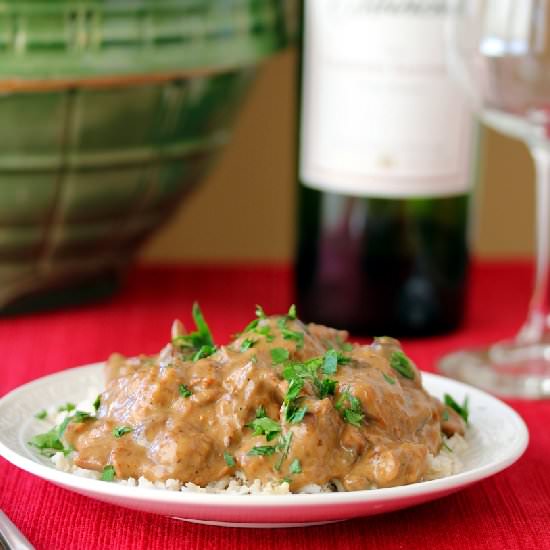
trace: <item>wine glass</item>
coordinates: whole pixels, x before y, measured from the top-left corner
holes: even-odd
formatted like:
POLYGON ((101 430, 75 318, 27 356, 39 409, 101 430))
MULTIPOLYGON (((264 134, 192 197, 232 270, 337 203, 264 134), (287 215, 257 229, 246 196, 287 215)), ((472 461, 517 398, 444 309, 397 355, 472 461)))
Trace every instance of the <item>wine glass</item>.
POLYGON ((440 370, 446 374, 502 395, 519 397, 540 398, 550 396, 550 84, 550 0, 448 0, 447 31, 447 55, 450 72, 461 84, 472 100, 483 121, 500 132, 523 140, 529 146, 536 168, 536 256, 534 289, 525 323, 513 340, 498 342, 486 348, 458 351, 444 357, 439 364, 440 370))

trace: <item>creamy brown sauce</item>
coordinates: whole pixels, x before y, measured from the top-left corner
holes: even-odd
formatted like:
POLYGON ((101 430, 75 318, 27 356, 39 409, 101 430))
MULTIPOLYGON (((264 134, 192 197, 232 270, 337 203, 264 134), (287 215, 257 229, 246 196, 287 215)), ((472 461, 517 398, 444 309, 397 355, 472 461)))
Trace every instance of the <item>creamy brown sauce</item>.
POLYGON ((75 465, 100 471, 107 465, 113 465, 118 479, 143 476, 152 481, 172 479, 204 485, 242 471, 249 480, 259 479, 264 482, 287 479, 293 492, 309 484, 323 484, 335 480, 347 490, 395 486, 421 481, 428 467, 428 453, 437 454, 442 444, 442 434, 464 433, 464 423, 458 414, 428 394, 422 387, 421 374, 410 361, 412 379, 403 376, 390 365, 392 354, 401 350, 398 342, 389 338, 378 339, 370 346, 353 345, 348 351, 341 350, 348 333, 317 325, 303 325, 299 320, 285 320, 284 328, 303 335, 303 342, 284 338, 280 316, 260 320, 257 328, 244 333, 209 357, 195 361, 183 360, 178 350, 169 345, 159 356, 128 360, 119 355, 112 355, 106 366, 106 385, 96 419, 69 424, 64 437, 75 449, 75 465), (286 363, 273 365, 272 349, 287 349, 289 361, 301 362, 323 356, 330 349, 337 349, 342 359, 335 373, 325 375, 318 369, 318 377, 336 381, 334 394, 319 399, 319 391, 311 379, 305 380, 295 405, 308 408, 302 419, 292 424, 286 417, 284 400, 289 384, 282 374, 286 363), (271 441, 248 426, 262 407, 267 416, 279 425, 280 430, 271 441), (353 397, 361 417, 347 416, 345 410, 352 406, 346 395, 353 397), (271 455, 250 455, 251 448, 273 446, 271 455), (112 430, 121 426, 131 428, 131 432, 116 438, 112 430), (250 349, 240 350, 247 339, 254 341, 250 349), (182 396, 182 386, 192 393, 182 396))

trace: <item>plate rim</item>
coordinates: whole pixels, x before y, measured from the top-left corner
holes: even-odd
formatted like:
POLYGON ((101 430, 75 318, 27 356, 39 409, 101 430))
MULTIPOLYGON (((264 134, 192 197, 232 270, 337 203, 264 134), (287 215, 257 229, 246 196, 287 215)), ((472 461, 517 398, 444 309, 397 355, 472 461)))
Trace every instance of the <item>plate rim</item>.
MULTIPOLYGON (((110 484, 100 480, 82 477, 46 465, 13 451, 0 439, 0 455, 13 465, 40 478, 62 486, 70 490, 80 490, 88 494, 108 496, 138 502, 146 501, 176 505, 194 504, 205 508, 229 506, 245 509, 255 508, 261 505, 277 508, 301 507, 305 505, 320 507, 349 504, 389 502, 398 499, 404 499, 427 494, 438 494, 460 489, 496 474, 511 466, 523 455, 529 444, 529 432, 525 421, 511 406, 489 393, 459 381, 426 371, 422 371, 423 379, 431 379, 437 382, 450 383, 471 395, 477 394, 499 407, 514 421, 519 440, 513 450, 508 455, 473 469, 441 478, 394 487, 346 492, 271 495, 267 494, 248 494, 210 493, 161 490, 153 488, 131 487, 119 484, 110 484)), ((69 373, 88 372, 101 369, 105 362, 96 362, 55 372, 32 380, 13 389, 0 398, 0 413, 4 407, 32 387, 50 383, 54 378, 61 378, 69 373)))

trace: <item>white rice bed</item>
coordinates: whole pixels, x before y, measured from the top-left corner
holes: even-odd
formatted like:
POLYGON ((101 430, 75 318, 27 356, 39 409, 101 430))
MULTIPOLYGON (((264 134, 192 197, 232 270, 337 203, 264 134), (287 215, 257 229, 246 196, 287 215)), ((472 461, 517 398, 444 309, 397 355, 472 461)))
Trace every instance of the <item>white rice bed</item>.
MULTIPOLYGON (((115 480, 111 482, 126 486, 162 490, 189 492, 220 493, 246 495, 250 494, 259 495, 283 495, 291 493, 288 482, 270 482, 262 483, 259 479, 247 480, 243 472, 237 471, 233 476, 209 483, 206 487, 202 487, 191 482, 184 483, 174 479, 152 482, 144 477, 115 480)), ((456 434, 450 438, 444 438, 444 444, 439 454, 435 456, 429 454, 429 468, 423 480, 430 480, 449 476, 460 472, 464 468, 460 457, 468 447, 466 439, 456 434)), ((72 456, 65 456, 63 452, 58 452, 50 458, 57 469, 82 477, 93 479, 101 479, 101 473, 96 471, 78 467, 73 462, 72 456)), ((345 491, 340 482, 336 481, 322 485, 312 484, 303 487, 298 493, 314 494, 326 492, 345 491)), ((58 413, 57 408, 53 407, 47 411, 48 415, 44 420, 54 425, 61 423, 68 413, 64 412, 58 413)), ((78 404, 75 409, 93 414, 95 412, 92 404, 97 392, 89 399, 78 404)))

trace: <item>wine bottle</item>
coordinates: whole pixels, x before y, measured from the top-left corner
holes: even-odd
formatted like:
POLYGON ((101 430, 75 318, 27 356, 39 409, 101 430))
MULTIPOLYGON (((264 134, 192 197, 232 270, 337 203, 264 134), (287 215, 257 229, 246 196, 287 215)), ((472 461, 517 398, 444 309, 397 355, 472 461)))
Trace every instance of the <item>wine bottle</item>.
POLYGON ((298 214, 295 274, 298 307, 302 318, 350 330, 357 334, 408 336, 430 335, 452 330, 463 318, 468 266, 467 223, 475 126, 467 102, 457 84, 448 75, 445 66, 444 27, 446 0, 303 0, 300 82, 301 87, 298 214))

